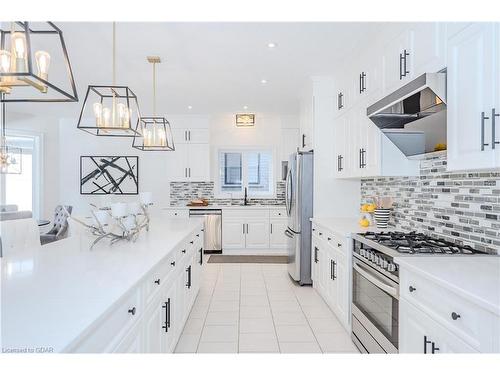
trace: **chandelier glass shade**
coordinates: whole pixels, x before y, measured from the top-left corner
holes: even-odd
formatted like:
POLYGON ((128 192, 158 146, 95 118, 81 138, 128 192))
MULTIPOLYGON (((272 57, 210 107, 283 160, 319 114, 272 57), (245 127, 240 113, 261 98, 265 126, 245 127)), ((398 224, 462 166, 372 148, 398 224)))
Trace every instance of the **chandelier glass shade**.
POLYGON ((162 61, 159 56, 148 56, 147 58, 148 62, 152 64, 153 68, 153 116, 140 116, 136 126, 136 136, 134 137, 132 147, 144 151, 175 151, 175 149, 171 127, 169 122, 165 117, 156 115, 156 65, 162 61))
POLYGON ((113 21, 112 48, 112 85, 89 85, 87 91, 78 121, 77 128, 97 136, 133 137, 139 135, 132 125, 141 118, 137 97, 131 89, 127 86, 116 84, 116 25, 113 21))
POLYGON ((33 22, 17 21, 15 22, 0 22, 0 93, 7 95, 2 96, 2 102, 78 102, 78 96, 72 70, 62 32, 53 22, 33 22))

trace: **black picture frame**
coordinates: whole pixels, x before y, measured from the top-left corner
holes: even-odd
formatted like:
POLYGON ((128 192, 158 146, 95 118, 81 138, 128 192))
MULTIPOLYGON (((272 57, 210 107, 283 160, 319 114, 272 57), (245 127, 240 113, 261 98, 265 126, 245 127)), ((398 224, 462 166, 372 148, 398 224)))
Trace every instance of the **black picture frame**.
POLYGON ((114 156, 92 155, 82 155, 80 158, 80 195, 139 195, 139 156, 114 156), (90 172, 84 171, 85 167, 84 164, 87 161, 96 167, 90 172), (132 178, 132 185, 135 189, 125 189, 122 183, 129 182, 132 178), (113 176, 110 174, 109 168, 116 172, 117 169, 120 174, 113 176), (93 189, 85 189, 86 185, 93 183, 93 189), (105 182, 104 186, 101 182, 105 182))

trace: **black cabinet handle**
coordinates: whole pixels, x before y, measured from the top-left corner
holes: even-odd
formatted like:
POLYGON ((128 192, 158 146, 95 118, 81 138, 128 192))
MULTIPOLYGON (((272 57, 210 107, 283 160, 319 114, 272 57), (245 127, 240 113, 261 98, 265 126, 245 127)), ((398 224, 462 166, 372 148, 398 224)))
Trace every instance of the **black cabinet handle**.
POLYGON ((333 266, 332 274, 333 278, 332 276, 332 280, 335 280, 337 278, 336 269, 336 265, 337 265, 336 261, 332 261, 333 265, 332 268, 333 266))
POLYGON ((160 285, 160 279, 156 279, 155 281, 154 279, 154 283, 158 285, 160 285))
POLYGON ((306 146, 305 140, 306 136, 305 134, 302 134, 302 148, 305 148, 306 146))
POLYGON ((343 167, 343 157, 344 156, 340 155, 340 170, 341 172, 344 168, 343 167))
POLYGON ((333 266, 334 268, 333 264, 333 260, 331 260, 330 263, 330 277, 333 281, 334 279, 334 275, 333 266))
POLYGON ((424 354, 427 354, 427 345, 431 343, 431 341, 427 339, 427 336, 424 336, 424 354))
POLYGON ((321 232, 319 232, 319 236, 322 236, 324 234, 321 232))
POLYGON ((431 347, 431 353, 434 354, 435 354, 435 352, 440 350, 435 344, 435 342, 432 342, 431 347))
POLYGON ((342 244, 340 243, 337 244, 338 247, 342 247, 342 244))
POLYGON ((488 143, 485 143, 485 120, 489 120, 489 117, 485 116, 485 112, 481 112, 481 151, 484 151, 485 147, 489 145, 488 143))
POLYGON ((363 147, 362 149, 362 154, 361 152, 362 162, 362 168, 365 168, 367 164, 366 163, 366 151, 363 147))
POLYGON ((171 308, 170 310, 171 302, 169 297, 166 303, 161 307, 165 309, 165 324, 161 327, 166 331, 164 332, 168 332, 171 325, 171 316, 170 318, 171 312, 171 308))
POLYGON ((186 253, 186 249, 183 249, 182 252, 184 255, 186 253))
POLYGON ((129 314, 134 315, 136 314, 136 307, 134 307, 128 310, 128 312, 129 314))
POLYGON ((194 241, 190 241, 190 244, 194 244, 194 241))
POLYGON ((320 250, 316 247, 314 247, 314 262, 317 263, 318 263, 318 250, 320 250))
POLYGON ((407 69, 407 59, 409 55, 409 54, 405 48, 402 54, 401 52, 399 58, 400 76, 400 80, 407 76, 406 75, 410 73, 407 69))
POLYGON ((362 168, 362 149, 359 149, 359 168, 362 168))
POLYGON ((364 72, 362 72, 362 92, 366 91, 366 73, 364 72))
POLYGON ((270 223, 270 234, 274 233, 273 232, 273 225, 274 224, 270 223))
POLYGON ((203 248, 200 248, 199 251, 200 255, 200 259, 199 264, 202 265, 203 265, 203 248))
POLYGON ((410 73, 407 69, 407 60, 410 54, 408 53, 406 49, 404 51, 404 77, 406 77, 406 75, 410 73))
POLYGON ((459 319, 461 316, 455 312, 452 312, 451 315, 452 319, 455 320, 459 319))
POLYGON ((417 288, 412 287, 414 286, 409 286, 409 292, 411 293, 417 290, 415 289, 417 288))
POLYGON ((327 240, 330 241, 331 241, 331 237, 327 237, 327 240))
POLYGON ((191 265, 186 269, 187 275, 188 280, 187 278, 187 281, 186 286, 189 290, 191 287, 191 265))
POLYGON ((200 235, 201 234, 196 234, 196 237, 199 237, 200 235))
POLYGON ((338 108, 339 110, 343 108, 344 107, 343 96, 344 96, 342 92, 339 92, 338 97, 338 108))
POLYGON ((493 108, 492 111, 491 119, 492 123, 492 149, 495 149, 497 144, 500 144, 500 141, 497 141, 496 138, 496 117, 500 116, 500 114, 496 113, 495 108, 493 108))
POLYGON ((174 262, 173 260, 170 264, 172 265, 170 266, 175 266, 176 264, 175 260, 174 262))
POLYGON ((363 92, 362 87, 362 74, 360 74, 359 77, 359 93, 361 94, 363 92))

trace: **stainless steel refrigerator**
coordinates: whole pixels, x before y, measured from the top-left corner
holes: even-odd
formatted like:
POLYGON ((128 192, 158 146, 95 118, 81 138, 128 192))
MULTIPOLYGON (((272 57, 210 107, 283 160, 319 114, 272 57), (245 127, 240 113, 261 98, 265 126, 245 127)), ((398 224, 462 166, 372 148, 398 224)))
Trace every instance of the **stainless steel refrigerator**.
POLYGON ((310 219, 313 215, 313 151, 303 152, 300 151, 291 155, 288 164, 288 170, 286 180, 285 198, 288 223, 285 233, 288 238, 288 271, 291 277, 302 285, 311 284, 311 224, 310 219))

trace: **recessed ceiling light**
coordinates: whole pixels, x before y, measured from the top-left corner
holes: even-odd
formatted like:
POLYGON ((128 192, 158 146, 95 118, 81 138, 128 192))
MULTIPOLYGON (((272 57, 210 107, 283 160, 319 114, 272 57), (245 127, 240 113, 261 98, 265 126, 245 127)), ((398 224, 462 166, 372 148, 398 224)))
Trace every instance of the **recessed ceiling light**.
POLYGON ((266 79, 262 79, 261 82, 261 84, 267 84, 267 80, 266 79))
POLYGON ((193 107, 190 105, 188 105, 187 109, 188 107, 188 110, 191 110, 193 107))
POLYGON ((269 47, 267 48, 274 49, 277 45, 277 44, 273 42, 269 42, 267 46, 269 47))
POLYGON ((245 104, 243 107, 244 110, 247 110, 248 108, 247 104, 246 106, 245 104))

